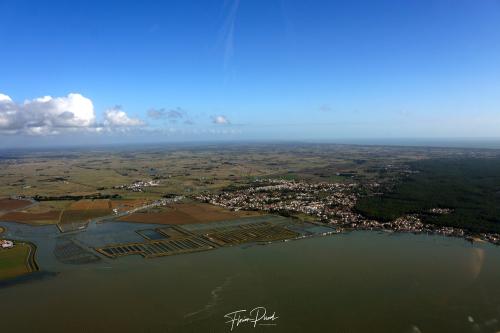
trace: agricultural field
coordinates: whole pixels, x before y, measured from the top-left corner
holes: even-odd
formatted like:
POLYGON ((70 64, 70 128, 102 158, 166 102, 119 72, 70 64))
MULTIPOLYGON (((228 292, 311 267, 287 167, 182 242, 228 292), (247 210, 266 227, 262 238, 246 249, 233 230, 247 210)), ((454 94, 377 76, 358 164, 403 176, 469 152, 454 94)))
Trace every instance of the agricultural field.
POLYGON ((68 208, 63 211, 60 218, 59 224, 62 224, 78 222, 85 222, 92 219, 104 216, 110 215, 112 212, 112 206, 111 201, 106 199, 100 200, 91 200, 83 199, 71 203, 68 208))
POLYGON ((1 199, 0 200, 0 212, 5 211, 9 211, 14 210, 21 209, 30 205, 31 203, 30 201, 26 200, 19 200, 7 198, 3 198, 1 199))
POLYGON ((71 205, 71 201, 65 200, 54 200, 52 201, 44 201, 38 202, 34 205, 33 205, 26 209, 21 210, 22 212, 31 213, 43 213, 53 211, 57 211, 59 212, 67 208, 71 205))
POLYGON ((11 211, 0 216, 0 221, 7 221, 34 224, 61 224, 86 221, 93 218, 109 215, 111 216, 113 204, 109 199, 95 200, 82 199, 77 201, 67 200, 42 201, 35 204, 24 210, 11 211))
POLYGON ((243 217, 257 216, 260 213, 244 211, 234 212, 220 207, 202 203, 175 203, 177 204, 172 204, 167 207, 161 207, 134 213, 120 218, 119 221, 129 222, 144 223, 169 224, 177 225, 201 223, 207 223, 225 220, 232 220, 239 219, 243 217))
POLYGON ((121 200, 111 200, 111 207, 112 209, 116 209, 119 213, 127 211, 143 206, 147 205, 150 201, 151 200, 143 199, 125 199, 121 200))
POLYGON ((56 211, 49 211, 47 212, 36 213, 16 212, 10 212, 0 216, 0 221, 15 222, 33 224, 55 224, 59 222, 60 212, 56 211))
POLYGON ((0 215, 0 221, 6 221, 24 223, 39 225, 46 224, 55 224, 59 222, 60 216, 62 211, 71 203, 67 201, 43 201, 30 206, 26 209, 20 209, 16 211, 13 211, 0 215))
POLYGON ((17 243, 16 246, 10 249, 0 249, 0 281, 6 279, 12 278, 32 272, 33 268, 29 264, 29 257, 31 254, 32 249, 31 245, 23 243, 17 243))
POLYGON ((71 204, 68 209, 69 210, 110 210, 111 208, 111 202, 109 199, 95 200, 82 199, 72 203, 71 204))
POLYGON ((140 199, 155 200, 167 193, 190 195, 206 191, 217 191, 230 186, 244 185, 251 179, 264 177, 303 180, 315 182, 350 181, 390 180, 392 174, 386 170, 387 165, 397 166, 405 162, 440 156, 464 154, 464 150, 454 149, 428 148, 370 147, 322 144, 303 144, 231 145, 219 146, 169 146, 134 149, 121 147, 104 149, 70 150, 63 153, 51 151, 13 152, 4 155, 1 161, 0 176, 0 196, 23 195, 30 197, 39 196, 116 195, 123 199, 140 199), (139 180, 154 180, 158 182, 158 186, 144 188, 138 193, 119 187, 127 184, 131 184, 139 180))
POLYGON ((61 216, 60 220, 58 224, 63 224, 79 222, 86 222, 95 218, 106 216, 111 214, 111 210, 104 209, 78 210, 70 209, 64 211, 61 216))
MULTIPOLYGON (((254 213, 242 212, 233 212, 220 208, 189 201, 200 194, 236 191, 260 179, 280 179, 308 183, 333 183, 356 184, 356 194, 363 198, 373 192, 373 185, 387 193, 406 176, 414 163, 438 159, 495 158, 499 151, 487 149, 367 146, 319 144, 227 144, 198 146, 181 145, 140 147, 119 147, 76 149, 64 151, 11 151, 3 154, 0 160, 0 196, 4 198, 15 196, 23 196, 37 200, 36 204, 18 203, 5 199, 0 202, 0 211, 2 206, 13 209, 0 215, 0 220, 36 224, 50 224, 67 225, 84 223, 92 219, 120 214, 120 221, 144 223, 165 223, 180 224, 208 222, 234 219, 254 213), (189 202, 137 212, 127 216, 127 212, 159 200, 183 195, 189 202)), ((372 210, 363 208, 367 199, 362 199, 356 209, 368 217, 379 217, 372 210)), ((304 220, 312 221, 317 218, 310 215, 301 215, 304 220)), ((393 213, 407 212, 396 209, 393 213)))

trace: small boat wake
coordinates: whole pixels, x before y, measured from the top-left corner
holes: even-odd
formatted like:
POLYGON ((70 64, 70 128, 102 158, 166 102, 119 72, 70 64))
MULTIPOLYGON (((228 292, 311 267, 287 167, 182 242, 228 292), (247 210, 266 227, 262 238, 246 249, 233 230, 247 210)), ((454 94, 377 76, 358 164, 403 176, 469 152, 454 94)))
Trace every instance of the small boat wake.
POLYGON ((220 294, 223 290, 225 288, 230 285, 235 276, 230 276, 226 278, 222 284, 214 288, 210 293, 211 297, 209 302, 202 308, 196 311, 189 313, 184 316, 185 319, 188 318, 194 317, 211 310, 214 306, 215 307, 220 300, 221 299, 220 294))

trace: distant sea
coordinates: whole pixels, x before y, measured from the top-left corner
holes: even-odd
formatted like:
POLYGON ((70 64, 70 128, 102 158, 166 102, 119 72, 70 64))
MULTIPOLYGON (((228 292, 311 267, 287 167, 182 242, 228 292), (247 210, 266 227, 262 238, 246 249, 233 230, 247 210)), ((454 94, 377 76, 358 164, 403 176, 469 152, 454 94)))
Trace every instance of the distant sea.
POLYGON ((440 139, 432 138, 377 138, 373 139, 367 138, 354 138, 352 139, 324 140, 320 142, 329 143, 345 144, 368 145, 380 145, 403 146, 415 146, 438 147, 461 148, 473 148, 496 149, 500 149, 500 138, 489 139, 461 138, 444 138, 440 139))
POLYGON ((134 142, 129 143, 92 145, 93 144, 67 145, 62 144, 57 146, 46 145, 21 147, 13 146, 3 146, 0 141, 0 159, 5 158, 11 158, 19 154, 56 151, 78 151, 118 149, 123 150, 159 149, 163 148, 176 149, 182 149, 195 147, 200 148, 211 146, 223 147, 226 146, 251 145, 255 144, 260 146, 268 144, 272 145, 301 144, 331 144, 388 146, 427 147, 458 148, 495 149, 500 149, 500 138, 338 138, 336 139, 305 139, 283 140, 244 140, 222 141, 191 141, 181 142, 177 141, 167 142, 134 142))

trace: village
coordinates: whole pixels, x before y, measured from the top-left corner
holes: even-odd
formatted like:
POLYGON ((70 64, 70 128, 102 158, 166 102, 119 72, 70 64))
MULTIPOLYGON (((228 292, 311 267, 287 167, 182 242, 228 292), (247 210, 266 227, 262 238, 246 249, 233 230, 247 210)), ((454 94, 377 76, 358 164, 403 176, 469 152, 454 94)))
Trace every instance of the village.
POLYGON ((353 213, 352 209, 356 202, 355 188, 359 185, 352 183, 348 184, 338 183, 320 183, 312 184, 285 180, 268 179, 255 181, 251 187, 235 191, 226 191, 219 193, 208 193, 195 196, 198 200, 234 210, 253 210, 284 214, 298 213, 313 216, 319 221, 341 225, 346 223, 357 222, 362 218, 359 214, 353 213))
POLYGON ((130 184, 128 184, 116 186, 112 187, 115 189, 124 189, 129 190, 133 192, 143 192, 144 188, 158 186, 160 182, 156 180, 148 180, 144 181, 142 180, 138 180, 130 184))
MULTIPOLYGON (((208 193, 197 195, 195 199, 234 210, 254 210, 280 214, 286 216, 295 216, 303 214, 313 217, 316 221, 336 226, 340 229, 359 230, 383 230, 393 232, 404 232, 437 234, 445 236, 465 238, 472 241, 485 241, 495 244, 500 244, 500 235, 495 233, 482 233, 473 235, 466 230, 460 228, 440 226, 423 223, 418 214, 409 214, 388 222, 382 222, 366 218, 353 210, 357 200, 357 190, 361 185, 354 183, 309 183, 277 179, 262 179, 254 182, 250 187, 239 190, 216 193, 208 193)), ((437 214, 449 214, 453 210, 446 208, 431 208, 428 213, 437 214)), ((378 187, 377 183, 363 185, 373 189, 378 187)))

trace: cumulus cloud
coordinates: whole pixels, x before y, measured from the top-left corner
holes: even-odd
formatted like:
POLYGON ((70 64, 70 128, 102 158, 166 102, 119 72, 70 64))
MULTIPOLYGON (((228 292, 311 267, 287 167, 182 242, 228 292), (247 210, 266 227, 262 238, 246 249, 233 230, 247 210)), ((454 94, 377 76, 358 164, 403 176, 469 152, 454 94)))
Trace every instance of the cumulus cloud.
POLYGON ((212 116, 212 122, 215 124, 221 125, 230 124, 230 123, 229 119, 225 116, 221 115, 215 115, 217 116, 212 116))
POLYGON ((39 135, 58 134, 62 132, 75 131, 101 131, 105 125, 107 128, 143 125, 142 121, 128 117, 124 112, 118 109, 110 109, 105 114, 104 125, 97 123, 93 104, 91 100, 78 93, 71 93, 63 97, 56 97, 46 96, 24 101, 23 103, 16 103, 7 95, 0 93, 0 134, 18 134, 39 135))
POLYGON ((12 102, 11 98, 8 96, 1 93, 0 94, 0 102, 4 101, 8 101, 12 102))
POLYGON ((93 105, 91 100, 77 93, 71 93, 64 97, 56 97, 46 96, 25 101, 21 104, 15 103, 8 95, 0 94, 0 131, 7 133, 46 134, 54 134, 65 129, 72 129, 87 128, 95 125, 95 114, 93 105))
POLYGON ((104 125, 107 127, 131 127, 144 125, 143 121, 137 118, 131 118, 122 110, 121 106, 116 106, 105 111, 104 116, 104 125))

